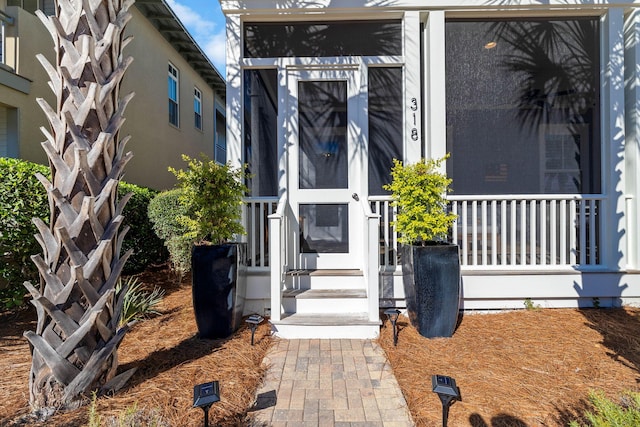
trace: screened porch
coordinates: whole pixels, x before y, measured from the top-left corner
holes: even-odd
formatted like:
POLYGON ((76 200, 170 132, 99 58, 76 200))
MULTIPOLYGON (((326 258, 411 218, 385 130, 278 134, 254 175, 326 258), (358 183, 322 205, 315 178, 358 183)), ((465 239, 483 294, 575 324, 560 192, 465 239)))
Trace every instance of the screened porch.
MULTIPOLYGON (((564 267, 580 269, 600 266, 602 261, 600 239, 601 234, 599 216, 604 200, 602 196, 586 195, 502 195, 498 196, 449 196, 450 208, 458 217, 449 239, 460 247, 460 261, 465 271, 493 269, 498 270, 556 269, 564 267)), ((276 212, 279 199, 272 197, 246 198, 247 237, 250 269, 254 271, 266 270, 270 268, 268 217, 276 212)), ((369 200, 372 212, 380 216, 379 243, 379 267, 381 272, 395 271, 401 264, 398 248, 398 239, 392 225, 395 211, 388 196, 371 196, 369 200)))

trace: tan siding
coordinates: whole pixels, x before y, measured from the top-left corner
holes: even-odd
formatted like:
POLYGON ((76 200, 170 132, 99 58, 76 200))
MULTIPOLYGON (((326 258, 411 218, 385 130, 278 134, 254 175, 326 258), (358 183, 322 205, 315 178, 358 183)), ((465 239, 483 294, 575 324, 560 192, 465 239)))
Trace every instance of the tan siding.
POLYGON ((135 37, 125 51, 135 59, 123 81, 121 93, 135 92, 136 94, 125 114, 127 121, 123 127, 123 135, 131 134, 132 138, 128 148, 133 151, 134 157, 127 167, 125 180, 160 189, 171 188, 175 183, 175 178, 168 170, 169 165, 181 169, 185 164, 181 159, 182 153, 197 157, 202 152, 213 159, 214 124, 214 92, 179 54, 155 29, 137 9, 132 8, 133 18, 128 25, 128 33, 135 37), (170 125, 168 119, 168 103, 167 80, 169 61, 177 68, 180 74, 179 89, 179 110, 180 124, 179 128, 170 125), (194 125, 194 112, 193 108, 194 86, 200 89, 202 96, 202 109, 203 131, 196 129, 194 125))
POLYGON ((21 158, 31 161, 46 164, 46 156, 39 143, 45 139, 40 130, 40 126, 48 126, 45 116, 36 102, 36 97, 45 98, 55 109, 55 100, 47 84, 48 78, 35 56, 38 52, 48 56, 50 61, 54 61, 53 54, 53 44, 50 36, 38 18, 18 7, 7 7, 6 12, 15 18, 15 24, 7 27, 7 58, 13 65, 17 74, 31 81, 29 95, 0 85, 0 101, 7 106, 18 109, 19 118, 17 134, 19 138, 18 154, 21 158))
POLYGON ((7 128, 7 120, 6 107, 0 105, 0 157, 4 157, 8 156, 7 128))
MULTIPOLYGON (((123 52, 134 59, 124 79, 120 92, 121 97, 132 91, 136 93, 125 113, 126 121, 119 137, 132 136, 127 149, 134 152, 134 158, 127 166, 124 179, 129 182, 159 189, 171 188, 175 183, 175 178, 167 170, 168 166, 183 167, 181 153, 197 156, 201 152, 213 158, 214 134, 214 92, 138 10, 134 6, 131 10, 133 17, 127 27, 126 33, 135 37, 123 52), (168 120, 167 66, 169 61, 180 70, 180 129, 170 126, 168 120), (194 128, 193 111, 193 87, 198 86, 202 94, 202 109, 203 131, 194 128)), ((46 163, 46 157, 40 143, 45 138, 39 130, 41 126, 48 128, 46 119, 35 99, 44 96, 55 109, 55 101, 47 84, 48 78, 42 67, 35 57, 36 53, 45 53, 53 62, 53 44, 49 35, 37 17, 17 7, 8 7, 7 12, 16 18, 16 25, 12 26, 7 45, 9 49, 8 58, 15 63, 16 73, 32 81, 30 94, 25 94, 0 85, 0 102, 19 111, 19 156, 27 160, 46 163)))

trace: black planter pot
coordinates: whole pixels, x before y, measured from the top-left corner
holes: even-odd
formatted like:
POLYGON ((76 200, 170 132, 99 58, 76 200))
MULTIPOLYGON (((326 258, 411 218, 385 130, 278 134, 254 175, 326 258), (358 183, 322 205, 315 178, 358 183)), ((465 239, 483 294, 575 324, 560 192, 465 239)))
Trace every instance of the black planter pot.
POLYGON ((226 338, 241 326, 246 290, 246 243, 231 243, 220 245, 204 245, 194 246, 192 250, 192 293, 195 316, 200 338, 207 339, 226 338))
POLYGON ((402 250, 403 283, 407 304, 407 310, 411 323, 421 335, 428 338, 439 337, 451 337, 455 329, 458 317, 460 288, 460 273, 459 250, 457 245, 440 243, 424 246, 403 245, 402 250))

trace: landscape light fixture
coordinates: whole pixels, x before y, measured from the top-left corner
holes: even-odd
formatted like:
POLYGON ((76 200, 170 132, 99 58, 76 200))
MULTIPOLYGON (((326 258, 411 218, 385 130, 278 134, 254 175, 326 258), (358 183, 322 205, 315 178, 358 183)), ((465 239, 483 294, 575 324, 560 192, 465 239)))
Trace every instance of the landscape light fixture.
POLYGON ((255 331, 257 327, 264 319, 263 317, 257 314, 252 314, 254 315, 250 315, 246 320, 246 323, 248 323, 251 329, 251 344, 253 347, 254 343, 254 337, 255 331))
POLYGON ((397 328, 397 320, 401 312, 397 309, 388 309, 384 311, 384 314, 388 316, 389 321, 392 323, 393 331, 393 338, 394 346, 397 346, 398 337, 397 328))
POLYGON ((204 413, 204 427, 208 427, 208 413, 212 404, 220 401, 219 385, 218 381, 213 381, 211 382, 205 383, 194 386, 194 398, 193 407, 199 407, 203 409, 204 413))
POLYGON ((442 422, 443 427, 447 426, 448 413, 449 409, 453 402, 457 400, 461 401, 461 398, 459 390, 454 379, 448 376, 436 375, 432 375, 432 391, 438 394, 442 404, 443 410, 442 422))

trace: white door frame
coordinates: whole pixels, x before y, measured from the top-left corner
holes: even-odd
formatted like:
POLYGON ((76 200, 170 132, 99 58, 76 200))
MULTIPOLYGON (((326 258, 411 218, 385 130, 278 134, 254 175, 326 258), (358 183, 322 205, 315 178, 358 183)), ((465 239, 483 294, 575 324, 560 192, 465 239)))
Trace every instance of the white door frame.
MULTIPOLYGON (((364 256, 363 239, 363 216, 360 201, 367 200, 367 132, 367 77, 366 68, 360 63, 355 64, 303 65, 290 65, 285 67, 285 84, 279 88, 286 94, 280 97, 280 114, 284 115, 279 122, 284 124, 285 139, 288 162, 288 192, 289 202, 296 218, 300 221, 300 205, 309 204, 338 204, 347 206, 348 216, 348 252, 332 253, 302 253, 300 235, 294 240, 296 267, 310 269, 321 268, 328 269, 361 268, 364 256), (298 104, 298 82, 303 81, 347 81, 347 165, 348 175, 346 188, 326 189, 301 189, 299 179, 298 104)), ((340 227, 330 227, 337 233, 340 227)), ((309 227, 308 221, 301 226, 309 227)))

